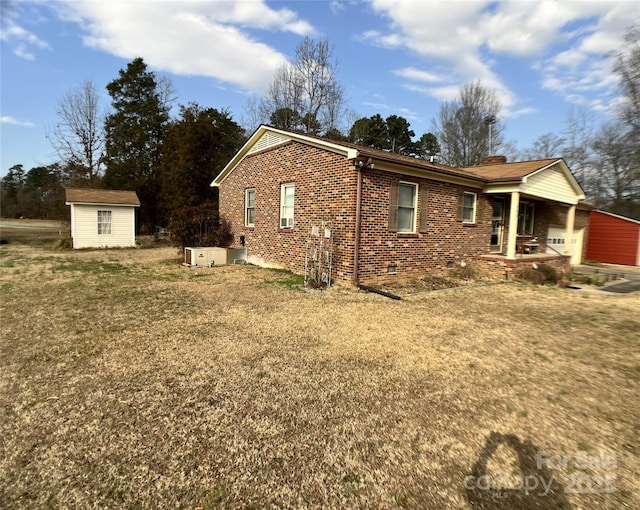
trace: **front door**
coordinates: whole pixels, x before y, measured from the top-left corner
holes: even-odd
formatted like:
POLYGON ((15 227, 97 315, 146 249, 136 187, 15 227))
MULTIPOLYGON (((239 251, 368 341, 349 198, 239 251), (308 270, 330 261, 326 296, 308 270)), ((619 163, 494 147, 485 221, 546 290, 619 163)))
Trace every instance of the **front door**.
POLYGON ((491 252, 500 253, 502 252, 502 248, 504 227, 504 199, 500 198, 493 198, 493 205, 492 227, 491 240, 491 252))

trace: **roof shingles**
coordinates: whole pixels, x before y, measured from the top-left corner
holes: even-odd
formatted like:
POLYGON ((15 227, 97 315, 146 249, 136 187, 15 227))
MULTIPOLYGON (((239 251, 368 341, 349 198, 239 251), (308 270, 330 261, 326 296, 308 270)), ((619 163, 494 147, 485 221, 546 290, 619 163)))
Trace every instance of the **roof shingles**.
POLYGON ((66 203, 100 204, 119 205, 139 206, 140 202, 135 191, 117 190, 91 189, 89 188, 66 188, 65 193, 66 203))

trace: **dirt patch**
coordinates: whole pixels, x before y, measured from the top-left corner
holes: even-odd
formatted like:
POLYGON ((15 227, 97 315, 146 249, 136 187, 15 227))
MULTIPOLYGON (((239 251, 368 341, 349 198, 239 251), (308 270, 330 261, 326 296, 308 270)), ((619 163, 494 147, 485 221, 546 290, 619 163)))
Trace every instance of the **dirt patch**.
POLYGON ((0 248, 0 318, 2 326, 0 385, 0 506, 4 508, 38 507, 321 508, 631 508, 640 506, 637 488, 640 449, 640 300, 637 296, 581 295, 560 289, 515 283, 459 289, 455 292, 415 293, 408 300, 394 301, 340 286, 316 293, 301 292, 290 274, 248 266, 187 269, 174 248, 55 252, 37 247, 11 245, 0 248), (517 481, 549 482, 550 491, 519 489, 517 481))

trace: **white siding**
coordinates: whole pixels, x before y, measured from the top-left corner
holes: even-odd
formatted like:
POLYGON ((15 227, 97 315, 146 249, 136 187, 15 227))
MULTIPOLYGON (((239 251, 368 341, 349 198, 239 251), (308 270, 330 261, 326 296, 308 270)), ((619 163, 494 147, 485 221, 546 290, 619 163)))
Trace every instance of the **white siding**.
POLYGON ((72 225, 73 247, 78 248, 101 247, 126 247, 135 246, 135 218, 134 207, 128 206, 100 205, 88 205, 72 204, 72 225), (97 216, 98 211, 112 211, 111 234, 98 235, 97 216))
POLYGON ((520 189, 521 193, 569 204, 577 204, 579 200, 578 196, 565 175, 559 167, 552 167, 537 173, 529 177, 526 182, 521 185, 520 189))

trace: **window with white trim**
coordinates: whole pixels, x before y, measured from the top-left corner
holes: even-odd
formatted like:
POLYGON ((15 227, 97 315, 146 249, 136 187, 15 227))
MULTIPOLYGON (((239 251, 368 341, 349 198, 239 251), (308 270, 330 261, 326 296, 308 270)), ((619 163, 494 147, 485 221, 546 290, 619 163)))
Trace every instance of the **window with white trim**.
POLYGON ((476 222, 476 205, 477 197, 476 193, 468 192, 464 192, 459 196, 458 211, 458 220, 468 224, 472 224, 476 222))
POLYGON ((247 189, 245 192, 245 226, 253 227, 255 224, 255 203, 256 189, 247 189))
POLYGON ((295 184, 291 183, 281 184, 280 218, 280 228, 293 228, 294 222, 294 208, 295 184))
POLYGON ((112 211, 98 210, 97 213, 97 231, 98 235, 112 235, 112 211))
POLYGON ((535 208, 534 204, 529 202, 520 202, 519 207, 518 218, 517 235, 525 235, 529 236, 533 235, 534 220, 534 216, 535 208))
POLYGON ((401 233, 414 233, 416 225, 417 191, 417 184, 404 182, 400 182, 398 189, 398 216, 397 231, 401 233))

